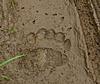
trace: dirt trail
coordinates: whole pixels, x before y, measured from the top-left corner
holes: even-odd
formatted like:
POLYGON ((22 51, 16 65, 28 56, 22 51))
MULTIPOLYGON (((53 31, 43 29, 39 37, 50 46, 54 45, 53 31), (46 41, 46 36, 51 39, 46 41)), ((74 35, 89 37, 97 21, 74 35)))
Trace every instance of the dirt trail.
POLYGON ((27 56, 23 58, 15 61, 2 69, 0 69, 0 76, 4 75, 8 76, 11 80, 0 79, 0 84, 67 84, 99 84, 99 67, 93 67, 96 66, 94 65, 99 66, 100 60, 98 59, 100 51, 97 52, 97 49, 99 49, 99 34, 97 29, 94 29, 98 26, 97 25, 92 14, 90 8, 91 8, 90 4, 84 3, 80 1, 81 2, 75 2, 72 0, 18 0, 0 0, 0 57, 0 61, 16 55, 17 54, 24 54, 27 56), (98 60, 95 61, 94 58, 98 60), (96 57, 91 57, 91 56, 95 56, 96 57))
POLYGON ((98 27, 99 25, 99 31, 100 29, 100 0, 91 0, 91 2, 92 2, 95 13, 95 16, 97 20, 96 20, 98 27))
POLYGON ((83 2, 84 1, 76 2, 76 6, 78 10, 78 14, 79 14, 82 27, 83 33, 84 35, 87 48, 88 58, 88 63, 90 61, 92 64, 93 69, 92 72, 94 75, 94 80, 98 83, 96 84, 100 84, 100 74, 99 76, 100 70, 99 71, 100 66, 99 68, 100 64, 100 34, 99 34, 97 25, 95 21, 95 18, 93 16, 93 10, 91 9, 91 5, 89 1, 86 0, 83 2), (89 4, 86 4, 87 3, 89 4))

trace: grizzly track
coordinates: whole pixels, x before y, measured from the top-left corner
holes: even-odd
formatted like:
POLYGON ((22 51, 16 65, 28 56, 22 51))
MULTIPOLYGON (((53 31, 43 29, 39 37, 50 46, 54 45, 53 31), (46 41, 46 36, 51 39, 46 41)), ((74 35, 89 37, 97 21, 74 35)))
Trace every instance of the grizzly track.
POLYGON ((77 0, 24 0, 0 0, 0 61, 2 61, 9 58, 10 57, 16 56, 16 54, 23 54, 27 55, 23 58, 17 60, 9 64, 0 70, 0 84, 67 84, 100 84, 100 38, 97 24, 95 20, 95 18, 93 14, 93 10, 91 6, 91 2, 87 0, 79 0, 77 3, 77 0), (7 78, 3 78, 1 77, 6 76, 10 79, 8 81, 7 78))

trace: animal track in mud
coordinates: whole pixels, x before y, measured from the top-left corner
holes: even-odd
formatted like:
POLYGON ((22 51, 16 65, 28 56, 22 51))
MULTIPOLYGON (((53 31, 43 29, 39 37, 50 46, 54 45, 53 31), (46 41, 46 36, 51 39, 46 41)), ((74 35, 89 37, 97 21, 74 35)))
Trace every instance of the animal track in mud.
POLYGON ((39 48, 53 48, 51 49, 56 50, 62 52, 67 51, 71 49, 71 43, 70 39, 65 39, 65 37, 66 37, 64 33, 60 32, 57 32, 57 33, 53 30, 55 29, 46 30, 45 28, 41 28, 41 29, 37 31, 36 36, 36 47, 39 48))
MULTIPOLYGON (((50 48, 38 48, 36 49, 35 49, 29 53, 27 57, 25 59, 29 60, 30 62, 25 64, 26 68, 29 67, 30 64, 31 66, 32 67, 36 66, 41 69, 43 68, 44 69, 50 68, 51 66, 51 68, 59 66, 63 66, 62 65, 67 63, 68 61, 67 55, 61 53, 61 52, 54 50, 50 48)), ((24 59, 23 62, 25 62, 24 59)))
POLYGON ((22 66, 23 68, 28 69, 35 72, 36 70, 36 72, 40 70, 46 71, 44 70, 49 69, 50 69, 58 67, 68 63, 68 58, 66 54, 65 55, 64 51, 69 51, 71 47, 71 44, 70 39, 65 39, 65 37, 64 33, 60 32, 58 32, 56 33, 53 29, 47 30, 44 28, 42 28, 35 33, 37 34, 32 33, 27 35, 27 45, 29 45, 30 43, 31 47, 34 43, 35 48, 28 53, 27 54, 26 61, 25 59, 20 61, 19 64, 21 70, 22 66))
POLYGON ((39 76, 37 75, 44 73, 47 69, 49 72, 50 75, 51 71, 53 72, 53 70, 54 70, 58 67, 65 65, 68 63, 68 59, 67 55, 61 53, 61 52, 54 50, 50 48, 43 48, 45 49, 41 48, 36 48, 38 49, 35 49, 29 53, 28 52, 28 56, 24 59, 19 61, 18 64, 19 70, 22 70, 22 74, 26 74, 34 76, 32 77, 39 76), (25 71, 29 70, 28 71, 28 72, 25 71))
POLYGON ((51 49, 59 51, 63 53, 66 51, 70 51, 71 49, 72 43, 71 45, 71 40, 67 38, 68 39, 64 39, 66 38, 66 34, 62 32, 55 32, 55 30, 54 29, 50 29, 48 30, 44 28, 40 28, 42 29, 39 29, 36 33, 32 32, 26 35, 25 38, 23 45, 24 43, 28 50, 28 48, 34 49, 39 48, 51 48, 51 49))

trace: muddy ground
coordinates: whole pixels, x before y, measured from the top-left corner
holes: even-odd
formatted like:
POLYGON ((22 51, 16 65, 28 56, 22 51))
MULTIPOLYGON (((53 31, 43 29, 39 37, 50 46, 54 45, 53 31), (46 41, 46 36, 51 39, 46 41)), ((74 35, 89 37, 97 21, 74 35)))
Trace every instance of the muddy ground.
MULTIPOLYGON (((100 44, 99 23, 99 14, 96 13, 97 9, 95 4, 94 4, 89 0, 79 0, 81 1, 75 0, 0 0, 0 61, 16 56, 18 54, 25 54, 25 57, 19 59, 9 64, 0 70, 0 77, 5 76, 9 77, 9 81, 7 78, 3 79, 1 78, 0 80, 0 84, 100 84, 100 44)), ((100 1, 96 0, 96 4, 100 1)))

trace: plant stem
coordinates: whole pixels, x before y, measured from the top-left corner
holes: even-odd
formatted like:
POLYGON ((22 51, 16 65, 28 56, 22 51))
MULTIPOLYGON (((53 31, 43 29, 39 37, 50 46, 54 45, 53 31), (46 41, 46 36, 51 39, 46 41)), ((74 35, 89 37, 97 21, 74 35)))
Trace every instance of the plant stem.
POLYGON ((26 55, 19 55, 14 57, 13 57, 1 63, 0 64, 0 68, 6 65, 6 64, 10 63, 15 60, 24 56, 26 55))

